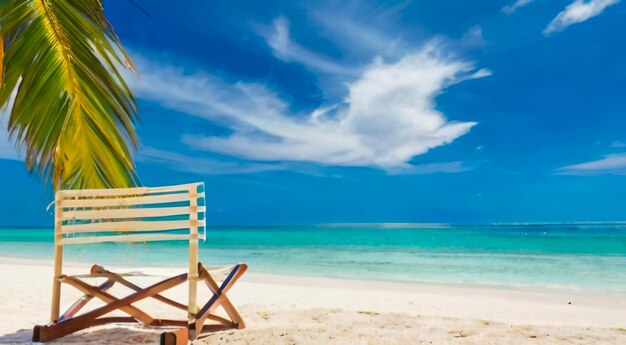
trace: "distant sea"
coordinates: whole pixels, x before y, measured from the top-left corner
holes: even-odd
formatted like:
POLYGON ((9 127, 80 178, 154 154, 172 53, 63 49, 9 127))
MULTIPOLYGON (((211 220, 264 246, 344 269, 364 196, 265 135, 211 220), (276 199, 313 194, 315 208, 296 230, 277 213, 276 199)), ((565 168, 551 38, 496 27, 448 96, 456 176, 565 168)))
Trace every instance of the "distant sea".
MULTIPOLYGON (((247 262, 252 272, 406 282, 492 286, 510 288, 550 288, 620 292, 626 292, 626 223, 603 224, 559 224, 441 225, 389 224, 320 225, 308 226, 207 228, 207 241, 201 244, 201 261, 208 265, 247 262)), ((129 266, 185 266, 187 254, 184 242, 153 242, 155 243, 119 244, 113 243, 67 246, 64 259, 75 262, 124 265, 129 266)), ((0 228, 0 256, 39 259, 53 259, 53 230, 40 228, 0 228)))

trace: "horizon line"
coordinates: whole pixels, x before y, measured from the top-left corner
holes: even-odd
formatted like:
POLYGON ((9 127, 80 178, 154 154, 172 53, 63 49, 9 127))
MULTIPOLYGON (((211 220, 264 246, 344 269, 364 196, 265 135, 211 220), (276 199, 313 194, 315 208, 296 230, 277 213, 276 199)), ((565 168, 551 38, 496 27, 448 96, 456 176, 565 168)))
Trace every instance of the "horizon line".
MULTIPOLYGON (((561 222, 557 221, 543 222, 487 222, 481 223, 461 222, 457 223, 427 222, 353 222, 313 223, 271 224, 233 224, 227 225, 211 224, 207 225, 208 228, 243 228, 247 227, 258 228, 265 228, 304 227, 349 227, 372 226, 387 228, 400 228, 404 227, 419 228, 448 228, 456 226, 543 226, 570 225, 626 225, 626 220, 620 221, 571 221, 561 222)), ((0 229, 54 229, 53 225, 0 225, 0 229)))

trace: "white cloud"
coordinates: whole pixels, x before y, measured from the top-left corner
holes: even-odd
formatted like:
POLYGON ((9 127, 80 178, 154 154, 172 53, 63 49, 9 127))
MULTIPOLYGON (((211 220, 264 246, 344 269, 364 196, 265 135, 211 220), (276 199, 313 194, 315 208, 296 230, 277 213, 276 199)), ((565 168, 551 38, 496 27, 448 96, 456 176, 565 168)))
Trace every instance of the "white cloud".
POLYGON ((574 24, 581 23, 591 18, 601 14, 607 7, 614 5, 620 2, 621 0, 576 0, 570 4, 552 20, 543 32, 546 35, 554 32, 558 32, 563 30, 569 26, 574 24))
POLYGON ((618 154, 611 154, 606 156, 603 159, 592 161, 562 167, 556 170, 556 173, 560 175, 590 175, 613 174, 623 175, 626 174, 626 153, 622 153, 618 154))
POLYGON ((136 61, 143 81, 137 91, 139 97, 159 102, 166 107, 216 121, 232 129, 233 133, 226 137, 183 135, 183 141, 190 147, 249 160, 277 162, 310 162, 323 165, 376 167, 388 170, 412 167, 407 162, 414 156, 422 154, 435 147, 447 144, 468 132, 475 122, 450 122, 435 107, 435 97, 450 85, 471 78, 481 77, 490 74, 485 70, 474 71, 472 64, 445 57, 436 44, 431 44, 393 63, 388 63, 378 60, 366 68, 359 78, 348 86, 348 95, 344 102, 306 114, 294 114, 289 111, 289 105, 276 94, 261 84, 239 82, 230 84, 212 76, 200 73, 186 74, 182 70, 150 62, 138 57, 136 61))
POLYGON ((502 8, 502 12, 509 14, 513 13, 518 9, 527 5, 535 1, 533 0, 516 0, 515 2, 502 8))
POLYGON ((287 62, 295 61, 303 64, 314 70, 332 74, 349 75, 355 72, 326 57, 317 53, 307 49, 297 43, 292 41, 290 34, 289 22, 286 18, 281 16, 275 19, 272 24, 271 29, 263 28, 259 28, 259 32, 266 40, 268 44, 272 49, 275 56, 280 59, 287 62))

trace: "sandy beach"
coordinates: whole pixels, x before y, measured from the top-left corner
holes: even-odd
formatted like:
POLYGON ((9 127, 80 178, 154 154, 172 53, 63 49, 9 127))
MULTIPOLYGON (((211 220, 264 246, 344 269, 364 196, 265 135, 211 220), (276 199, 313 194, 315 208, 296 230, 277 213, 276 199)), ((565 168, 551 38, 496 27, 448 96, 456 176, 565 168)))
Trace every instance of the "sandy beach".
MULTIPOLYGON (((623 294, 576 291, 503 289, 478 287, 445 286, 271 275, 255 273, 252 269, 229 294, 247 322, 247 328, 243 330, 220 332, 193 343, 201 344, 487 344, 626 344, 626 298, 623 294)), ((30 344, 32 325, 46 322, 49 310, 51 265, 42 261, 2 258, 0 262, 0 273, 4 278, 0 284, 0 344, 30 344)), ((156 344, 161 331, 133 325, 111 325, 89 329, 58 340, 54 344, 156 344)), ((141 305, 157 316, 186 317, 179 312, 165 309, 156 303, 142 301, 141 305)), ((179 272, 170 268, 129 268, 110 267, 122 271, 141 271, 147 274, 165 276, 179 272)), ((62 305, 70 303, 80 294, 69 287, 64 287, 62 305)), ((67 274, 86 273, 88 266, 76 264, 68 266, 67 274)), ((173 290, 169 296, 184 300, 185 287, 173 290)), ((154 281, 159 277, 136 277, 140 285, 154 281)), ((113 293, 122 294, 126 291, 114 288, 113 293)))

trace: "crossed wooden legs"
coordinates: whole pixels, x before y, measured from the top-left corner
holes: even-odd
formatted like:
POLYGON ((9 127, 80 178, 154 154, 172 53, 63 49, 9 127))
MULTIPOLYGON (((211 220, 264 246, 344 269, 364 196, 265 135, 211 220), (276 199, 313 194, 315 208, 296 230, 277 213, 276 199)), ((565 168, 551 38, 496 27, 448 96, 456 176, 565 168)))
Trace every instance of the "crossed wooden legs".
POLYGON ((215 281, 203 265, 199 264, 199 278, 204 281, 213 294, 209 301, 205 304, 185 328, 182 328, 175 331, 162 333, 161 340, 161 345, 180 345, 187 344, 187 340, 193 340, 206 333, 235 328, 236 329, 241 329, 245 328, 245 323, 226 295, 228 291, 245 272, 248 266, 244 264, 239 264, 235 266, 224 280, 220 287, 215 281), (220 304, 224 309, 231 320, 223 318, 212 313, 220 304), (218 322, 216 324, 204 325, 207 319, 218 322))
POLYGON ((130 282, 121 276, 96 265, 92 267, 90 276, 107 278, 106 282, 98 286, 90 285, 73 276, 62 276, 58 278, 61 283, 67 283, 86 294, 78 300, 56 321, 47 325, 35 326, 33 333, 33 341, 43 342, 58 338, 85 328, 108 323, 137 322, 145 326, 177 326, 182 328, 161 334, 161 344, 166 345, 187 344, 188 340, 193 340, 205 333, 215 331, 234 328, 240 329, 245 327, 243 320, 225 294, 246 271, 248 265, 242 264, 235 265, 221 285, 217 284, 203 265, 198 264, 199 280, 203 280, 213 294, 209 301, 202 307, 198 313, 189 315, 189 320, 172 320, 156 319, 131 304, 147 298, 153 298, 173 307, 187 311, 187 306, 160 295, 164 291, 181 284, 187 280, 187 274, 182 274, 162 281, 143 289, 130 282), (123 285, 135 291, 126 297, 119 299, 105 292, 116 283, 123 285), (106 303, 104 306, 76 316, 77 312, 94 298, 98 298, 106 303), (223 307, 230 319, 223 318, 212 313, 219 306, 223 307), (116 310, 124 311, 128 317, 103 317, 107 314, 116 310), (204 324, 208 319, 217 322, 209 325, 204 324))

